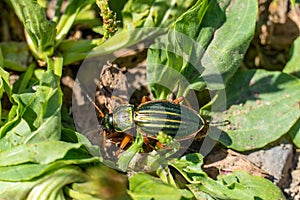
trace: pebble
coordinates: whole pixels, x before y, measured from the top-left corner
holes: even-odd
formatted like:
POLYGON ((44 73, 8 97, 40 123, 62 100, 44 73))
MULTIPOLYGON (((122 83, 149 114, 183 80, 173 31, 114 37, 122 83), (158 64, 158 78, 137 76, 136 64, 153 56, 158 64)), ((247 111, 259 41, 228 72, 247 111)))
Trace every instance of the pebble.
POLYGON ((273 182, 278 186, 281 188, 286 188, 290 183, 291 178, 289 174, 289 172, 293 166, 293 145, 289 143, 286 141, 281 141, 280 144, 261 150, 254 152, 251 153, 247 155, 247 159, 265 171, 274 178, 273 182))

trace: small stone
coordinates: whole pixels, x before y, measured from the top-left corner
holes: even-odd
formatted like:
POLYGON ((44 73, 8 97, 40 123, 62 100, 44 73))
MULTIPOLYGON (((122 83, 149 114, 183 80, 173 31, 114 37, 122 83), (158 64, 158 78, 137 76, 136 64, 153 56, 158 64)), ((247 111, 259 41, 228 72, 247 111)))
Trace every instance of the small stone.
POLYGON ((284 144, 276 145, 278 146, 273 146, 267 149, 262 150, 248 154, 247 159, 248 159, 255 164, 272 176, 274 177, 274 183, 275 183, 281 188, 283 188, 288 185, 290 180, 289 171, 291 167, 293 167, 292 163, 293 153, 293 145, 289 143, 285 142, 284 144))

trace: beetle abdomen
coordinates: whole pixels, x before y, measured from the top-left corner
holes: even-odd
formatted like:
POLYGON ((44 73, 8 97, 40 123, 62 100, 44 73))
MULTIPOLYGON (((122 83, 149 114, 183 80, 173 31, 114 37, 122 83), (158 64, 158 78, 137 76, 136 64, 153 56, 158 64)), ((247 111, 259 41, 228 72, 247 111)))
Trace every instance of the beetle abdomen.
POLYGON ((161 131, 168 135, 172 136, 178 139, 186 138, 199 131, 204 127, 204 122, 202 118, 194 111, 188 107, 177 104, 167 101, 155 101, 142 104, 137 108, 135 113, 134 120, 140 130, 147 135, 151 135, 156 136, 159 131, 161 131))

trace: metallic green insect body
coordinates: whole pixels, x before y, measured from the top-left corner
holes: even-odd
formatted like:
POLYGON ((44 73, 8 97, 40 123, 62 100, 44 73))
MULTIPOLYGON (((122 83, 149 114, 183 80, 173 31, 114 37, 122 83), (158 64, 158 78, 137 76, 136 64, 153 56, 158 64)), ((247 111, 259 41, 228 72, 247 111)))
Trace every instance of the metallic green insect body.
POLYGON ((193 110, 188 107, 179 104, 164 100, 158 101, 151 101, 140 104, 135 110, 133 105, 123 105, 119 106, 114 110, 113 114, 107 116, 102 124, 109 129, 113 129, 117 132, 126 132, 135 127, 141 133, 145 136, 151 138, 155 138, 159 132, 163 132, 164 134, 169 135, 178 140, 183 140, 195 137, 198 133, 203 135, 202 130, 206 128, 207 124, 205 120, 193 110))

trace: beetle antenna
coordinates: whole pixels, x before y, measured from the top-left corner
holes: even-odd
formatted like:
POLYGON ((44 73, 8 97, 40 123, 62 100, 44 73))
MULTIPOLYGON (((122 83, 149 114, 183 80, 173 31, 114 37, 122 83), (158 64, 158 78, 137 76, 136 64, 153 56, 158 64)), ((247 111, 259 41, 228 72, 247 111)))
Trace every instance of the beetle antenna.
POLYGON ((92 99, 88 94, 86 90, 83 86, 82 87, 80 83, 77 79, 76 82, 77 83, 79 88, 77 88, 81 90, 81 93, 82 91, 85 95, 85 96, 89 101, 89 103, 90 101, 99 113, 99 117, 104 118, 105 115, 104 114, 100 109, 95 103, 92 99))
POLYGON ((94 100, 93 102, 91 98, 87 93, 86 96, 88 99, 94 106, 99 113, 99 116, 102 118, 104 118, 104 114, 100 109, 95 103, 94 100))
POLYGON ((216 126, 224 126, 229 125, 232 123, 228 120, 224 120, 222 121, 212 121, 208 122, 209 125, 216 126))

